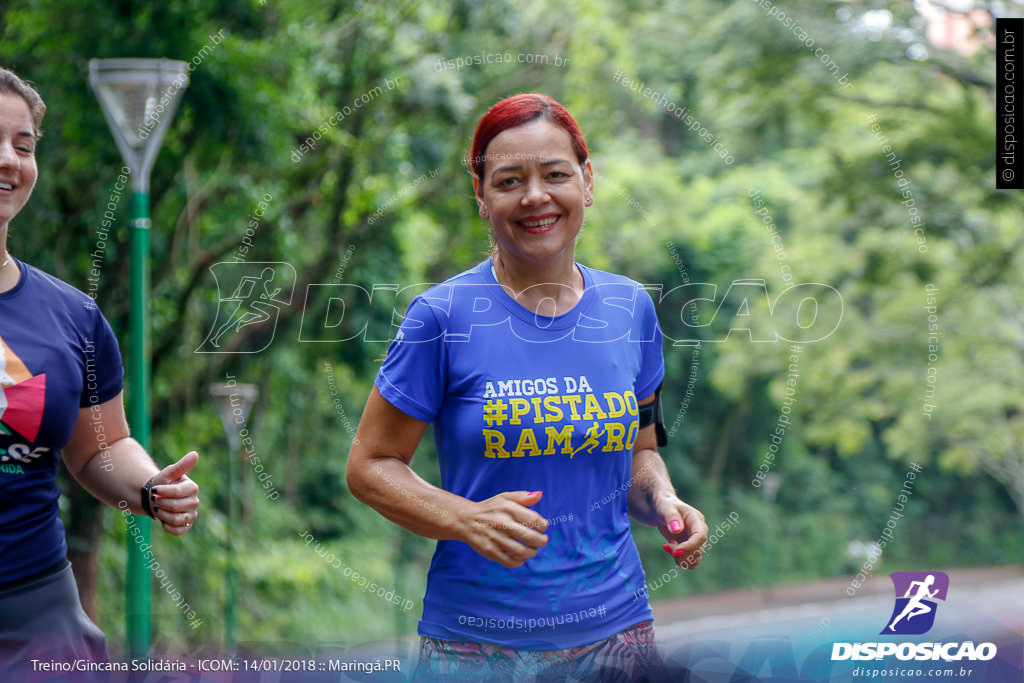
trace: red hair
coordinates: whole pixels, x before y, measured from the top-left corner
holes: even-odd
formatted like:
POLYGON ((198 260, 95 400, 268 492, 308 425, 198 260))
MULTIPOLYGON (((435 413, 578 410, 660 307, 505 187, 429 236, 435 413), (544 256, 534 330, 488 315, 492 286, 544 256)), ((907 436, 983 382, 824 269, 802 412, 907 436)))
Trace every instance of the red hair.
POLYGON ((588 159, 588 151, 582 134, 574 119, 562 105, 547 95, 536 93, 522 93, 501 100, 491 107, 480 120, 476 128, 472 146, 466 160, 474 175, 482 181, 484 174, 484 160, 487 147, 492 140, 502 132, 540 118, 561 128, 569 134, 574 152, 579 163, 583 164, 588 159))

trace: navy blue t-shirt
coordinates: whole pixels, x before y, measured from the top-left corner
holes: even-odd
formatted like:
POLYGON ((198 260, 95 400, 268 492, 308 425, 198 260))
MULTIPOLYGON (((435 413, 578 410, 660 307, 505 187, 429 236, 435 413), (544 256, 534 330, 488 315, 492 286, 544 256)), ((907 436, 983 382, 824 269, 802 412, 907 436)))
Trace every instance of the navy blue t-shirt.
POLYGON ((15 581, 57 564, 66 554, 64 529, 58 513, 57 465, 60 452, 71 437, 80 409, 104 403, 122 391, 123 377, 121 354, 111 329, 91 298, 65 283, 33 267, 11 259, 20 268, 20 279, 13 289, 0 294, 0 583, 15 581))
MULTIPOLYGON (((511 570, 476 553, 470 546, 458 541, 439 541, 430 567, 419 634, 434 638, 491 643, 532 650, 564 649, 602 640, 652 616, 647 600, 634 600, 634 592, 644 587, 644 574, 630 530, 625 494, 631 477, 632 449, 639 430, 638 401, 652 394, 663 378, 662 338, 651 298, 636 281, 579 265, 585 284, 581 299, 571 311, 556 317, 537 316, 514 300, 496 283, 489 260, 417 296, 410 306, 375 383, 386 400, 415 419, 433 423, 443 489, 477 502, 509 490, 544 491, 541 501, 530 507, 548 520, 549 543, 522 566, 511 570), (610 503, 599 503, 617 490, 610 503)), ((440 513, 425 505, 423 516, 440 513)))

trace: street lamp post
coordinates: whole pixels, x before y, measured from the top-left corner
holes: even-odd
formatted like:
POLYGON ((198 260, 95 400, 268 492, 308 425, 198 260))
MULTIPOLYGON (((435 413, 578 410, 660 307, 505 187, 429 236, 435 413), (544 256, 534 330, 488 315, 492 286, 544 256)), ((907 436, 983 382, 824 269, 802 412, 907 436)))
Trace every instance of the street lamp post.
MULTIPOLYGON (((131 173, 132 188, 131 211, 131 295, 130 322, 132 342, 129 367, 129 418, 134 437, 147 451, 150 446, 150 358, 149 299, 150 291, 149 236, 150 222, 149 181, 152 168, 181 93, 188 84, 188 63, 180 61, 161 59, 94 59, 89 62, 90 81, 121 154, 131 173)), ((127 535, 126 622, 127 646, 132 659, 147 658, 151 639, 149 578, 140 546, 149 542, 150 519, 139 516, 135 521, 141 532, 138 543, 127 535)))
POLYGON ((772 505, 772 512, 771 523, 766 537, 767 547, 765 566, 766 588, 766 594, 770 596, 774 586, 777 563, 778 550, 781 540, 778 530, 778 519, 779 515, 778 508, 774 505, 782 482, 782 476, 775 472, 769 472, 764 476, 762 491, 763 499, 772 505))
POLYGON ((228 470, 228 531, 226 535, 226 546, 227 560, 226 581, 227 593, 225 601, 225 647, 229 653, 234 654, 236 648, 235 625, 235 608, 237 596, 237 574, 234 553, 233 532, 239 528, 241 492, 241 479, 239 470, 241 449, 240 431, 245 425, 252 406, 258 396, 258 389, 252 384, 238 384, 231 380, 225 384, 210 384, 210 392, 215 398, 217 409, 227 436, 229 447, 228 470))

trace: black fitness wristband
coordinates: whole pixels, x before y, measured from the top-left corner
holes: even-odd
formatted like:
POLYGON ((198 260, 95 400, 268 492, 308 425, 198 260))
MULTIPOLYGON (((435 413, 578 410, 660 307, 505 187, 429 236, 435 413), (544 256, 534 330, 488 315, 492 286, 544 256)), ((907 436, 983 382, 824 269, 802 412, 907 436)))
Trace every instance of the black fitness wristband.
POLYGON ((155 515, 152 509, 151 502, 151 492, 153 484, 153 477, 140 489, 141 495, 141 504, 144 512, 151 518, 156 519, 155 515))

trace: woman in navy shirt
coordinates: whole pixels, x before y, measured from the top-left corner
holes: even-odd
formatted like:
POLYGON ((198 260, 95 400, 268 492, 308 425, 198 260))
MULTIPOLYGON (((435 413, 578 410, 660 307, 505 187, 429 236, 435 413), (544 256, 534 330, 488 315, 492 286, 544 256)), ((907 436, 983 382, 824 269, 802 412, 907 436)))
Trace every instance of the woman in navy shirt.
POLYGON ((83 612, 70 566, 58 507, 57 462, 61 459, 80 485, 105 503, 159 520, 168 534, 183 535, 191 529, 199 503, 197 486, 187 475, 199 458, 194 451, 161 471, 142 447, 130 435, 123 408, 121 355, 110 327, 91 298, 67 284, 15 258, 8 252, 10 224, 30 198, 38 173, 34 155, 46 106, 36 91, 11 71, 0 68, 0 673, 18 672, 32 657, 49 661, 106 660, 105 637, 83 612))
POLYGON ((628 520, 658 527, 668 542, 663 546, 680 567, 692 568, 699 561, 708 530, 702 514, 678 498, 659 454, 653 407, 664 372, 660 333, 651 298, 637 282, 575 263, 574 247, 593 195, 593 177, 586 146, 575 122, 561 105, 544 95, 522 94, 500 101, 479 121, 469 159, 480 216, 490 223, 494 248, 489 259, 418 296, 410 306, 371 392, 349 459, 347 480, 354 495, 411 532, 439 540, 430 568, 419 631, 422 640, 417 676, 455 680, 519 680, 534 674, 553 681, 598 676, 603 680, 648 680, 661 675, 642 569, 628 520), (416 476, 408 465, 427 426, 433 423, 443 487, 434 487, 416 476))

